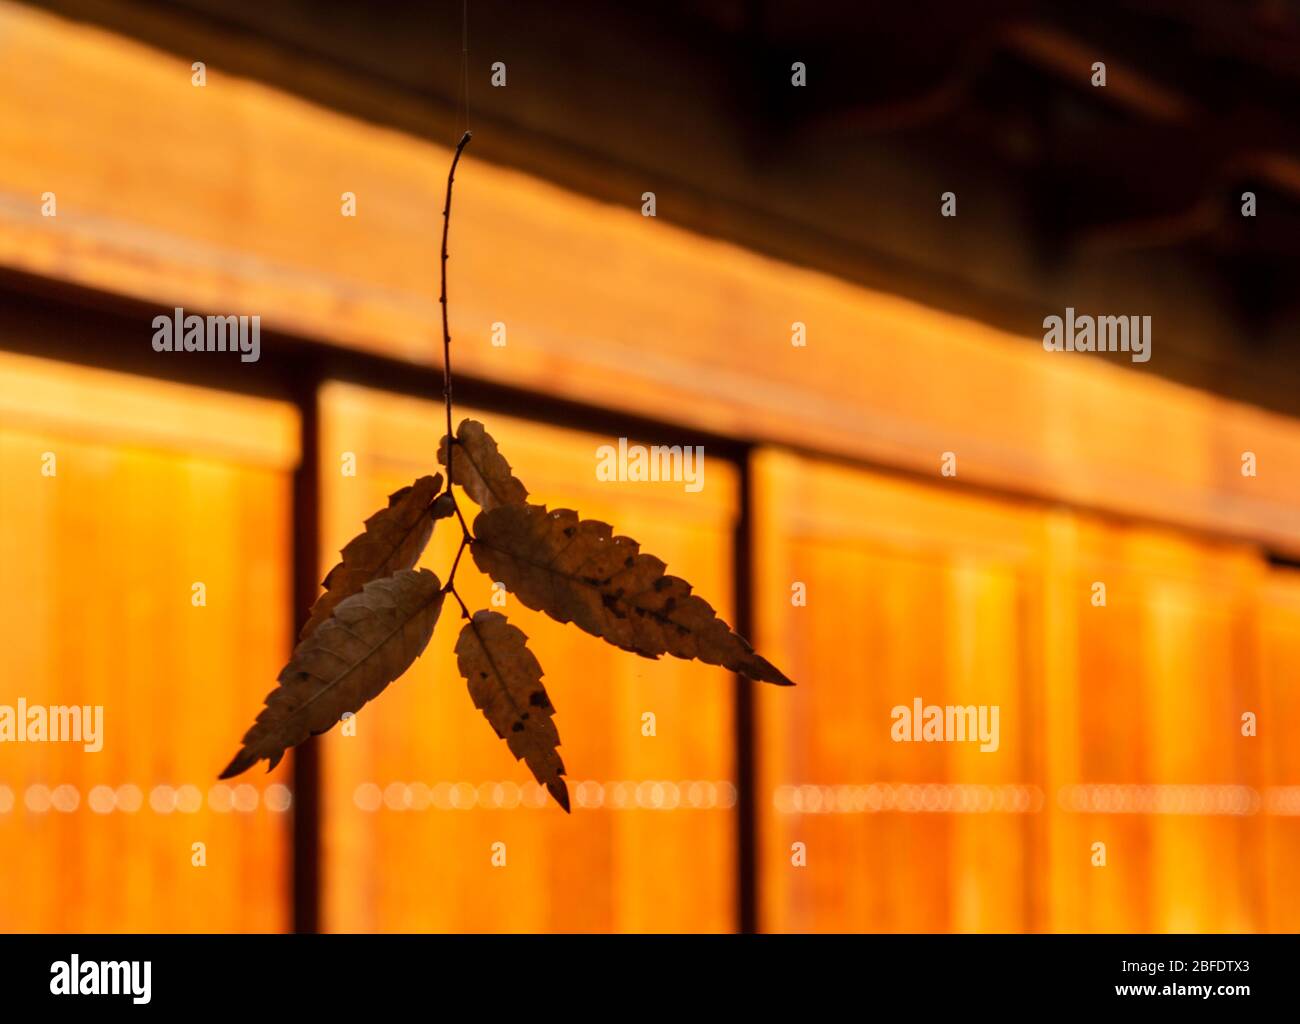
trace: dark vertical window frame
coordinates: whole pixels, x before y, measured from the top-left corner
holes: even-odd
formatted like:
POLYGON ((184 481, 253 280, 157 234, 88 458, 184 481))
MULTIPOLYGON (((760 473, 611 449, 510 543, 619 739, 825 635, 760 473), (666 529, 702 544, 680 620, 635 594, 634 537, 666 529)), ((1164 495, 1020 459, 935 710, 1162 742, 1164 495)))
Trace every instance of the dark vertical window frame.
MULTIPOLYGON (((744 935, 759 931, 758 908, 758 838, 757 833, 756 740, 754 687, 761 685, 737 673, 734 682, 734 737, 736 802, 736 910, 737 930, 744 935)), ((752 449, 747 449, 739 461, 739 513, 736 520, 732 548, 732 564, 734 629, 742 636, 751 640, 754 626, 753 569, 754 536, 753 515, 752 449)))
MULTIPOLYGON (((291 508, 292 563, 289 649, 293 648, 319 591, 319 568, 321 496, 320 491, 319 367, 309 355, 302 372, 294 376, 293 394, 299 417, 299 461, 294 473, 291 508)), ((291 856, 289 861, 293 932, 314 934, 320 930, 321 816, 322 795, 319 740, 314 736, 291 751, 293 800, 291 856)))

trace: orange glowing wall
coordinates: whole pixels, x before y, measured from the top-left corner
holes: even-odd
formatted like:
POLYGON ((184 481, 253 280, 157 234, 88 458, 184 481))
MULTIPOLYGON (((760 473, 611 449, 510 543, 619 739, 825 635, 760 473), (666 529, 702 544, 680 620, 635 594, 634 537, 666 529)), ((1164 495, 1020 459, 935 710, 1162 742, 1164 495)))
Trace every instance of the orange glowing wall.
POLYGON ((0 904, 0 931, 274 931, 287 926, 287 769, 216 785, 217 775, 280 667, 289 634, 288 578, 290 473, 297 454, 296 413, 283 405, 0 353, 0 620, 3 624, 0 704, 103 706, 103 750, 89 753, 78 743, 0 743, 0 876, 8 880, 0 904), (194 583, 204 584, 206 604, 195 605, 194 583), (195 866, 195 843, 203 843, 206 866, 195 866))
MULTIPOLYGON (((735 801, 732 732, 733 677, 724 670, 674 659, 645 660, 525 608, 509 596, 499 610, 527 634, 554 705, 574 808, 568 817, 547 799, 473 706, 451 653, 461 626, 459 609, 449 599, 430 647, 407 675, 357 716, 355 737, 335 730, 322 736, 324 812, 324 927, 330 930, 585 931, 725 931, 734 927, 735 801), (492 866, 494 843, 505 843, 506 866, 492 866), (643 734, 646 714, 654 714, 654 737, 643 734)), ((707 459, 703 491, 686 494, 682 483, 597 482, 596 446, 618 440, 460 409, 485 421, 535 500, 609 522, 691 581, 724 616, 730 615, 731 542, 738 501, 735 471, 720 460, 707 459)), ((434 468, 443 425, 441 405, 332 383, 321 396, 322 572, 336 561, 338 550, 388 494, 434 468), (347 453, 355 457, 356 476, 341 472, 347 453)), ((443 577, 460 540, 455 521, 441 521, 421 563, 443 577)), ((490 606, 491 589, 466 556, 456 580, 471 610, 490 606)))
MULTIPOLYGON (((462 372, 482 381, 761 445, 753 472, 755 641, 800 687, 756 688, 760 923, 771 930, 1295 929, 1300 926, 1300 746, 1289 740, 1300 717, 1300 581, 1267 563, 1256 543, 1300 555, 1300 423, 1101 362, 1052 359, 1028 339, 738 248, 479 160, 470 148, 458 184, 450 317, 462 372), (890 708, 913 700, 1000 706, 1000 750, 892 742, 890 708), (960 478, 939 477, 940 452, 960 448, 960 478), (510 323, 508 351, 490 343, 495 323, 510 323), (1244 450, 1259 454, 1259 476, 1240 473, 1244 450), (778 450, 781 445, 838 458, 836 465, 778 450), (794 320, 807 324, 808 346, 789 344, 794 320), (1240 735, 1244 713, 1258 714, 1258 737, 1240 735)), ((103 701, 105 752, 0 745, 0 877, 0 929, 276 929, 288 926, 286 770, 212 785, 283 663, 292 629, 290 477, 298 455, 294 410, 281 404, 0 354, 0 702, 103 701), (207 843, 207 868, 190 867, 192 842, 207 843), (207 607, 191 605, 192 583, 206 583, 207 607), (44 452, 57 455, 57 476, 40 475, 44 452)), ((427 367, 438 364, 437 243, 448 149, 334 113, 214 67, 206 89, 192 88, 188 60, 46 12, 0 2, 0 267, 169 309, 262 315, 267 329, 427 367), (360 196, 361 217, 337 215, 343 189, 360 196), (60 215, 40 217, 37 197, 56 188, 60 215)), ((545 803, 472 705, 453 667, 454 609, 413 671, 357 718, 355 735, 322 736, 322 921, 329 930, 724 930, 737 926, 732 679, 708 666, 640 660, 508 601, 504 611, 533 639, 554 703, 575 805, 570 819, 545 803), (490 866, 495 842, 505 843, 507 867, 490 866)), ((595 437, 527 421, 483 416, 537 499, 606 519, 668 562, 729 618, 739 480, 724 462, 709 458, 705 490, 594 481, 595 437)), ((387 494, 435 466, 440 406, 334 383, 320 394, 321 572, 387 494)), ((424 563, 445 572, 455 533, 442 523, 424 563)), ((483 606, 490 592, 464 567, 466 597, 483 606)))
POLYGON ((758 644, 807 685, 791 692, 759 691, 761 921, 770 930, 1147 931, 1245 931, 1296 928, 1296 884, 1284 865, 1300 851, 1297 763, 1286 735, 1297 714, 1293 669, 1300 623, 1294 574, 1271 569, 1255 549, 1024 504, 972 496, 953 485, 921 484, 768 452, 756 458, 758 644), (1000 747, 984 754, 974 744, 895 742, 891 709, 918 697, 928 704, 999 705, 1000 747), (797 580, 807 587, 807 607, 793 606, 790 587, 797 580), (1246 713, 1257 715, 1259 736, 1242 735, 1246 713))
POLYGON ((1295 740, 1296 723, 1300 723, 1300 686, 1297 682, 1297 667, 1300 663, 1300 571, 1273 570, 1260 592, 1253 629, 1253 654, 1262 719, 1272 723, 1260 736, 1266 751, 1257 771, 1268 787, 1257 828, 1252 838, 1264 852, 1260 871, 1263 899, 1259 921, 1261 930, 1293 933, 1300 930, 1300 877, 1294 867, 1300 860, 1300 745, 1295 740))
MULTIPOLYGON (((753 459, 757 643, 801 685, 794 690, 757 687, 760 922, 768 930, 1295 930, 1300 896, 1291 866, 1300 851, 1300 765, 1286 729, 1299 716, 1293 667, 1300 652, 1300 582, 1251 548, 764 450, 753 459), (892 741, 890 708, 913 701, 999 706, 999 749, 892 741), (1246 712, 1258 715, 1258 737, 1241 735, 1246 712)), ((102 703, 106 714, 102 753, 66 744, 0 744, 0 870, 27 881, 0 901, 0 927, 16 930, 277 930, 289 924, 287 768, 221 785, 214 778, 283 662, 288 631, 289 475, 297 456, 295 412, 281 404, 8 355, 0 357, 0 512, 6 634, 4 703, 102 703), (194 842, 205 843, 206 867, 191 865, 194 842), (193 583, 205 583, 207 605, 193 604, 193 583)), ((322 736, 323 922, 328 930, 609 931, 734 929, 737 850, 731 677, 708 666, 634 658, 506 599, 504 612, 530 636, 554 701, 575 808, 568 818, 547 802, 473 707, 451 659, 459 618, 450 605, 427 654, 354 724, 322 736), (506 866, 492 866, 494 843, 504 843, 506 866)), ((610 521, 681 571, 728 617, 739 481, 728 463, 709 458, 704 489, 595 481, 595 447, 615 439, 462 409, 487 421, 536 499, 610 521)), ((334 382, 321 391, 322 571, 387 494, 433 468, 442 412, 437 404, 334 382)), ((453 524, 441 523, 422 564, 444 574, 457 541, 453 524)), ((465 563, 459 582, 472 608, 491 604, 489 584, 465 563)))
POLYGON ((1041 621, 1035 559, 1036 520, 1026 508, 931 491, 924 487, 776 453, 764 453, 755 460, 757 644, 802 685, 792 691, 758 691, 761 925, 777 931, 896 930, 1023 930, 1031 926, 1023 882, 1033 857, 1027 842, 1037 801, 1027 787, 1035 724, 1010 712, 1033 706, 1042 680, 1032 656, 1041 621), (919 697, 927 704, 1001 704, 1000 750, 986 755, 965 744, 892 743, 890 709, 919 697), (807 606, 793 605, 795 582, 806 585, 807 606), (795 866, 795 844, 802 844, 807 866, 795 866), (985 812, 955 813, 968 804, 985 812))

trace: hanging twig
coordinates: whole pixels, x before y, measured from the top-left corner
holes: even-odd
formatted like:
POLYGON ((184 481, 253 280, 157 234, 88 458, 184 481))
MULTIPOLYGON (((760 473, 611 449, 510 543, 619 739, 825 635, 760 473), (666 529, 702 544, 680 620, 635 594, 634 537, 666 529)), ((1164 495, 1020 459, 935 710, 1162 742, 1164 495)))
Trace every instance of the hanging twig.
MULTIPOLYGON (((446 416, 446 437, 447 441, 446 464, 447 476, 445 493, 450 496, 462 529, 461 551, 473 538, 452 492, 454 460, 451 447, 456 443, 452 425, 452 374, 450 354, 451 341, 447 300, 447 277, 448 241, 452 192, 455 172, 462 153, 472 136, 471 132, 466 130, 457 144, 448 174, 444 210, 444 225, 441 250, 441 282, 440 301, 442 309, 444 352, 444 386, 443 393, 446 416)), ((443 589, 453 595, 461 606, 463 617, 469 618, 468 609, 454 588, 455 570, 459 562, 459 553, 443 589)))
POLYGON ((387 507, 365 520, 365 530, 342 549, 343 560, 326 578, 320 622, 303 636, 222 778, 234 776, 262 759, 276 765, 286 751, 358 710, 410 667, 428 645, 448 593, 454 596, 466 621, 454 651, 473 700, 516 759, 521 759, 564 811, 571 810, 551 700, 542 684, 542 668, 526 645, 527 637, 499 612, 483 609, 472 615, 453 584, 465 552, 495 587, 514 594, 522 606, 575 626, 620 648, 653 659, 665 653, 727 668, 756 680, 789 686, 793 683, 721 620, 685 579, 665 574, 666 564, 602 521, 580 519, 577 512, 528 502, 528 492, 481 423, 464 420, 459 438, 452 435, 452 378, 446 272, 452 185, 458 161, 471 136, 467 129, 456 147, 448 176, 441 255, 446 427, 446 492, 432 496, 439 485, 432 474, 391 495, 387 507), (462 527, 460 542, 445 585, 428 568, 414 569, 439 520, 451 518, 451 508, 462 527), (472 535, 453 493, 454 454, 461 455, 461 489, 479 509, 472 535))

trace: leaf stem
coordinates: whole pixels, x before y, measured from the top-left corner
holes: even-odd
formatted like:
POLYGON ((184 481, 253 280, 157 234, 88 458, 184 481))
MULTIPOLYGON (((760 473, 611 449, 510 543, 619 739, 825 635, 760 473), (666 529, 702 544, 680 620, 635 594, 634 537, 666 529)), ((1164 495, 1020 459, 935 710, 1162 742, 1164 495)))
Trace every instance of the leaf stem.
MULTIPOLYGON (((448 444, 446 493, 451 493, 453 478, 453 463, 451 447, 454 436, 452 428, 452 373, 450 356, 451 338, 449 328, 447 297, 447 279, 448 241, 452 193, 455 171, 462 153, 473 135, 467 129, 456 146, 447 181, 444 210, 444 224, 441 249, 441 284, 440 301, 442 308, 444 363, 444 385, 443 394, 446 412, 446 423, 448 444)), ((462 528, 468 533, 462 516, 461 520, 462 528)))
POLYGON ((463 537, 467 540, 472 540, 472 535, 456 500, 455 495, 451 493, 450 489, 451 479, 451 468, 452 456, 451 449, 452 445, 460 444, 458 440, 452 439, 448 436, 449 441, 448 448, 448 463, 447 467, 448 471, 448 490, 445 492, 451 496, 453 506, 458 520, 462 528, 463 537))
POLYGON ((462 611, 462 617, 465 619, 471 619, 471 616, 465 603, 456 590, 450 583, 444 586, 444 591, 451 594, 458 602, 462 611))
POLYGON ((466 534, 462 539, 449 574, 447 587, 451 586, 463 552, 472 539, 466 534))
POLYGON ((446 455, 446 492, 450 497, 462 530, 461 543, 447 579, 444 590, 452 594, 460 604, 464 618, 469 618, 468 610, 454 587, 455 574, 465 547, 472 541, 472 535, 452 491, 454 458, 453 445, 457 443, 452 426, 452 374, 450 350, 451 344, 447 298, 447 277, 448 245, 452 192, 455 172, 462 154, 473 134, 467 129, 457 144, 448 174, 443 214, 444 220, 441 249, 441 279, 440 302, 442 309, 444 363, 444 383, 443 396, 445 405, 447 450, 446 455))

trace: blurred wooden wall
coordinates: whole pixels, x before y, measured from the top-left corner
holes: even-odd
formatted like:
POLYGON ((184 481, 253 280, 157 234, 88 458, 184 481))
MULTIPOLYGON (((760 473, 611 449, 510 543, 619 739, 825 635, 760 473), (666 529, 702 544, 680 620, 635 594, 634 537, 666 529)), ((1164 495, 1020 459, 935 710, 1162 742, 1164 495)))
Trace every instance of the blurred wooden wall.
POLYGON ((0 681, 0 705, 103 705, 103 750, 89 753, 78 743, 0 743, 0 876, 8 880, 0 905, 0 931, 277 931, 288 926, 288 767, 223 784, 215 781, 280 667, 289 633, 290 474, 297 457, 297 413, 287 405, 0 353, 0 681), (206 867, 194 866, 194 843, 205 843, 206 867), (194 605, 195 582, 206 586, 206 605, 194 605))
MULTIPOLYGON (((1288 738, 1299 720, 1300 582, 1265 559, 1263 546, 1300 555, 1300 423, 1078 356, 1049 355, 1027 339, 701 237, 638 210, 595 202, 472 156, 458 183, 451 313, 462 372, 496 390, 664 423, 759 447, 752 465, 756 641, 800 686, 758 690, 759 923, 772 930, 1293 930, 1300 925, 1300 892, 1292 868, 1300 841, 1300 755, 1288 738), (926 702, 999 705, 1000 750, 890 741, 890 707, 921 696, 926 702), (960 460, 956 480, 938 475, 945 451, 960 460), (1246 711, 1259 714, 1258 738, 1239 733, 1246 711), (1241 474, 1242 452, 1258 454, 1259 476, 1241 474), (1107 583, 1106 608, 1090 604, 1093 582, 1107 583), (807 584, 808 607, 791 605, 793 583, 807 584), (1091 866, 1092 843, 1106 843, 1107 866, 1091 866), (496 323, 509 327, 507 348, 489 342, 496 323), (807 346, 790 345, 794 322, 807 326, 807 346)), ((0 526, 4 701, 104 701, 105 753, 0 746, 0 871, 25 881, 0 899, 0 927, 19 929, 274 929, 288 926, 286 770, 211 787, 287 654, 297 412, 285 404, 4 354, 0 359, 0 526), (189 867, 190 842, 208 842, 208 868, 189 867), (189 605, 193 581, 208 583, 207 608, 189 605), (39 476, 44 451, 59 455, 59 476, 39 476)), ((267 362, 302 356, 278 330, 397 373, 437 365, 436 243, 448 148, 368 125, 211 68, 207 87, 193 88, 188 63, 103 31, 0 1, 0 267, 65 287, 93 289, 152 308, 262 315, 267 362), (359 217, 338 215, 343 191, 357 193, 359 217), (40 215, 45 190, 58 194, 58 217, 40 215)), ((545 668, 575 797, 572 818, 534 800, 526 775, 476 712, 451 667, 454 610, 414 670, 357 719, 357 735, 322 737, 323 923, 329 930, 727 930, 738 924, 733 681, 715 668, 639 660, 509 603, 545 668), (489 845, 506 842, 508 868, 492 869, 489 845), (640 735, 646 711, 658 715, 658 737, 640 735)), ((594 483, 594 446, 614 440, 536 423, 525 408, 484 417, 538 498, 607 519, 667 561, 730 617, 741 474, 710 458, 707 487, 594 483)), ((389 493, 435 465, 438 405, 337 382, 320 394, 321 571, 389 493), (340 474, 342 452, 357 455, 357 476, 340 474)), ((454 538, 442 528, 424 561, 442 572, 454 538)), ((40 346, 1 319, 0 347, 40 346)), ((147 316, 132 343, 147 353, 147 316)))
MULTIPOLYGON (((1287 730, 1300 713, 1293 673, 1300 646, 1299 574, 1269 566, 1257 549, 763 450, 754 459, 756 643, 802 685, 791 691, 757 687, 760 923, 767 930, 1151 931, 1292 930, 1300 918, 1300 890, 1290 866, 1300 851, 1300 769, 1287 730), (967 744, 893 742, 889 709, 913 701, 1000 707, 999 750, 986 754, 967 744), (1242 713, 1258 715, 1258 737, 1241 735, 1242 713), (1106 866, 1092 864, 1096 842, 1106 844, 1106 866), (794 584, 806 587, 806 607, 791 602, 794 584)), ((4 703, 103 703, 106 745, 97 755, 70 744, 0 744, 0 867, 29 881, 0 902, 0 926, 16 930, 276 930, 289 922, 287 768, 220 785, 213 778, 268 689, 286 650, 289 535, 288 475, 296 458, 296 413, 285 405, 8 354, 0 358, 0 513, 6 624, 4 703), (206 843, 207 867, 191 867, 192 842, 206 843), (191 604, 193 582, 207 585, 207 606, 191 604)), ((530 636, 554 701, 575 808, 568 818, 547 801, 472 706, 451 656, 459 619, 451 606, 418 665, 353 723, 323 736, 323 924, 333 931, 724 931, 736 927, 737 837, 732 678, 708 666, 634 658, 506 599, 505 613, 530 636), (492 843, 505 843, 507 867, 492 867, 492 843), (642 735, 645 713, 655 714, 656 736, 642 735)), ((678 484, 597 483, 594 449, 611 438, 465 409, 487 421, 536 499, 610 521, 689 578, 728 618, 739 481, 734 466, 711 458, 699 495, 678 484)), ((442 415, 438 404, 336 382, 320 393, 321 572, 387 494, 433 468, 442 415)), ((445 573, 458 537, 444 521, 422 563, 445 573)), ((465 561, 458 581, 472 608, 490 604, 489 584, 465 561)))
MULTIPOLYGON (((349 931, 727 931, 734 927, 736 841, 732 707, 734 679, 726 670, 668 658, 641 659, 507 598, 497 609, 527 634, 554 705, 574 811, 568 817, 549 800, 473 706, 452 654, 462 624, 459 609, 449 599, 429 648, 409 674, 357 716, 355 738, 336 730, 323 736, 325 929, 349 931), (492 843, 505 843, 506 867, 492 866, 492 843), (642 734, 645 714, 654 714, 655 736, 642 734)), ((732 531, 738 508, 736 472, 729 464, 707 457, 703 491, 688 494, 681 483, 597 482, 595 448, 617 440, 459 408, 486 423, 534 500, 609 522, 690 581, 725 616, 730 617, 732 531)), ((328 384, 321 397, 322 567, 334 564, 339 549, 389 493, 436 468, 436 449, 444 431, 441 405, 343 384, 328 384), (356 457, 356 477, 341 473, 345 452, 356 457)), ((441 521, 421 564, 444 576, 461 537, 457 523, 441 521)), ((456 584, 472 610, 492 606, 490 584, 465 556, 456 584)))
MULTIPOLYGON (((732 438, 801 448, 933 475, 944 450, 958 450, 965 482, 1269 543, 1300 558, 1300 432, 1292 420, 1077 354, 1044 353, 1040 337, 1025 337, 756 253, 677 226, 671 192, 662 184, 657 218, 642 217, 640 187, 621 206, 597 201, 480 159, 470 144, 457 180, 450 314, 461 374, 732 438), (1239 473, 1242 451, 1257 453, 1261 472, 1250 479, 1239 473), (507 348, 490 343, 497 323, 509 328, 507 348), (796 322, 806 329, 806 346, 790 344, 796 322)), ((108 32, 0 0, 0 266, 151 303, 210 312, 259 314, 265 328, 424 365, 439 365, 438 243, 450 148, 338 114, 211 65, 204 88, 192 86, 190 62, 108 32), (40 215, 44 192, 58 196, 58 216, 40 215), (357 217, 340 216, 343 193, 356 196, 357 217)), ((1159 322, 1152 357, 1160 365, 1159 322)))
POLYGON ((815 683, 789 692, 759 691, 762 926, 773 930, 1096 931, 1251 931, 1295 928, 1296 885, 1286 863, 1300 853, 1295 761, 1288 738, 1296 719, 1297 574, 1272 568, 1255 548, 1022 503, 974 496, 956 485, 914 483, 779 453, 765 453, 756 459, 758 645, 795 677, 815 683), (1000 706, 1000 747, 987 754, 968 743, 894 742, 890 709, 918 697, 927 704, 1000 706), (807 586, 807 607, 791 606, 791 584, 807 586), (1258 737, 1243 736, 1242 715, 1258 716, 1258 737), (1094 843, 1105 843, 1105 866, 1094 865, 1094 843), (806 848, 806 866, 794 865, 795 843, 806 848), (1105 607, 1093 603, 1097 583, 1105 584, 1105 607))

